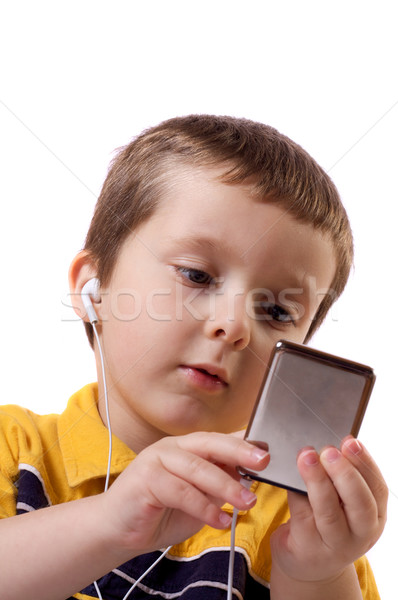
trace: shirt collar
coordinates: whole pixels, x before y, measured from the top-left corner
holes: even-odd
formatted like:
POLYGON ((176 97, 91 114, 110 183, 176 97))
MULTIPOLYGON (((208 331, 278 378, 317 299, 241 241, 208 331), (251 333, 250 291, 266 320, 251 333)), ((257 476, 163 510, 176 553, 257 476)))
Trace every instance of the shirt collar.
MULTIPOLYGON (((108 460, 109 439, 108 430, 103 423, 98 410, 98 385, 94 383, 86 386, 71 397, 64 412, 60 416, 58 423, 58 437, 68 482, 71 487, 75 487, 90 479, 105 477, 107 472, 108 460)), ((110 475, 115 477, 137 456, 120 440, 113 435, 112 440, 112 457, 110 475)))

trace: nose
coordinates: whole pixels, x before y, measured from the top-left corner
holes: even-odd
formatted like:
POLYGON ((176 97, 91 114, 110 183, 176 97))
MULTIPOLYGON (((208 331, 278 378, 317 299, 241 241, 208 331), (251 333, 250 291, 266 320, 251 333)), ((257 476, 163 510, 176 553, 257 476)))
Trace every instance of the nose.
POLYGON ((205 333, 210 339, 223 341, 223 342, 232 346, 236 350, 242 350, 249 344, 251 332, 250 325, 250 319, 247 313, 245 296, 242 291, 236 292, 230 293, 225 292, 214 297, 214 305, 205 324, 205 333))

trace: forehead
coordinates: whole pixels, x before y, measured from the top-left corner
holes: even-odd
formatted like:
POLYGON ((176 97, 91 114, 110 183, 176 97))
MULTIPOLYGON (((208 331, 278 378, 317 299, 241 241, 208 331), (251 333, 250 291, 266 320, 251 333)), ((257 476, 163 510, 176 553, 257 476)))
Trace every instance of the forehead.
POLYGON ((165 187, 159 204, 154 214, 140 229, 139 235, 147 238, 146 243, 162 248, 171 244, 176 251, 188 254, 204 252, 209 256, 247 266, 278 271, 281 275, 286 270, 290 272, 294 271, 298 281, 309 269, 324 273, 328 280, 325 285, 329 285, 334 276, 335 268, 334 247, 328 236, 292 216, 288 210, 272 200, 260 200, 252 182, 234 185, 221 183, 220 177, 224 172, 220 169, 202 169, 183 168, 176 169, 165 187))

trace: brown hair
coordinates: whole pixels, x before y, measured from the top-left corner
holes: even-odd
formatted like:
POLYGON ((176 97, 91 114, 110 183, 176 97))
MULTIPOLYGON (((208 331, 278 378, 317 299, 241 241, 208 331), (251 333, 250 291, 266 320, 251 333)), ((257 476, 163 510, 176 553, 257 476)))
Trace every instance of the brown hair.
MULTIPOLYGON (((85 247, 97 268, 97 275, 102 285, 107 285, 123 242, 137 227, 152 215, 173 170, 178 164, 194 167, 226 167, 221 181, 228 184, 239 184, 249 179, 254 182, 255 193, 267 201, 275 201, 297 218, 330 236, 335 249, 337 267, 330 291, 323 299, 307 334, 306 341, 319 326, 333 303, 343 291, 349 275, 353 258, 353 242, 348 218, 336 188, 328 175, 301 147, 271 127, 254 121, 226 116, 192 115, 168 120, 144 132, 118 152, 112 162, 101 192, 86 239, 85 247)), ((93 341, 93 332, 90 324, 85 325, 91 345, 93 341)))

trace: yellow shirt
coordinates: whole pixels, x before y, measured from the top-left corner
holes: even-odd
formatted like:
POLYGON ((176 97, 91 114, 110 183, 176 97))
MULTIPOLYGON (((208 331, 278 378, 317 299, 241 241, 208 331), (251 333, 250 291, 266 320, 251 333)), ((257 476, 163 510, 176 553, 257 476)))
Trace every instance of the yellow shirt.
MULTIPOLYGON (((97 409, 97 385, 92 383, 73 395, 63 413, 41 416, 17 406, 0 407, 0 518, 10 517, 16 514, 101 493, 104 488, 108 457, 108 432, 101 419, 97 409)), ((167 555, 139 586, 143 597, 153 597, 187 600, 212 600, 225 599, 227 586, 230 531, 218 531, 205 525, 195 536, 173 547, 167 555)), ((284 490, 265 484, 255 482, 252 487, 258 499, 254 509, 240 512, 236 533, 236 553, 234 577, 235 598, 254 600, 269 598, 269 584, 271 568, 270 535, 278 526, 289 518, 286 494, 284 490)), ((134 559, 105 575, 98 583, 104 598, 123 598, 131 585, 160 554, 155 552, 134 559)), ((364 600, 380 600, 374 578, 366 558, 362 558, 355 562, 364 600)), ((111 482, 135 457, 135 453, 114 436, 111 469, 111 482)), ((83 600, 97 597, 94 587, 90 585, 74 597, 83 600)))

